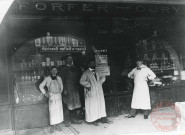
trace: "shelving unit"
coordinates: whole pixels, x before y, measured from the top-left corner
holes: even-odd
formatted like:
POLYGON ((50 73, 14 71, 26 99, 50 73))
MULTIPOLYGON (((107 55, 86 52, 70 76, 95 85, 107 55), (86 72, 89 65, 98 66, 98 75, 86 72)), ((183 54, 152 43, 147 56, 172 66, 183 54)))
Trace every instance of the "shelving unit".
POLYGON ((144 64, 148 66, 157 76, 157 77, 162 78, 166 76, 174 76, 174 72, 180 70, 180 65, 178 57, 175 51, 168 42, 160 40, 156 32, 156 30, 151 38, 144 39, 139 41, 136 45, 136 53, 138 58, 142 58, 144 62, 144 64))

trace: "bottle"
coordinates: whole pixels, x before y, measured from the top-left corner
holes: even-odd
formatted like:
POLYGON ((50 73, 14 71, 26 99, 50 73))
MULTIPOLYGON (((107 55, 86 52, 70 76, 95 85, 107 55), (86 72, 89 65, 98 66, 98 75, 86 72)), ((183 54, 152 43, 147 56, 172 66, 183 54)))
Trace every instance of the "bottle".
POLYGON ((28 77, 27 70, 24 75, 25 81, 29 80, 28 79, 28 77))
POLYGON ((46 64, 46 66, 50 66, 50 61, 47 61, 46 64))
POLYGON ((53 37, 49 34, 51 33, 47 32, 46 41, 47 45, 49 46, 53 46, 53 37))
POLYGON ((54 66, 54 61, 51 61, 50 64, 52 66, 54 66))
POLYGON ((57 65, 59 66, 60 65, 60 61, 58 59, 57 61, 57 65))
POLYGON ((31 81, 32 79, 32 74, 29 72, 27 73, 28 79, 26 80, 31 81))
POLYGON ((24 68, 23 62, 20 63, 20 68, 24 68))
POLYGON ((22 70, 21 76, 21 80, 24 81, 25 81, 25 76, 23 71, 22 70))
POLYGON ((34 79, 35 80, 37 80, 37 75, 35 69, 33 73, 34 79))
POLYGON ((22 58, 23 68, 27 68, 27 64, 24 58, 23 60, 22 58))
POLYGON ((32 62, 28 62, 28 67, 32 67, 32 62))
POLYGON ((42 62, 41 64, 44 68, 46 66, 46 62, 42 62))
POLYGON ((32 60, 31 63, 32 67, 35 67, 36 65, 35 60, 32 60))
POLYGON ((62 65, 65 65, 65 60, 63 60, 62 63, 62 65))

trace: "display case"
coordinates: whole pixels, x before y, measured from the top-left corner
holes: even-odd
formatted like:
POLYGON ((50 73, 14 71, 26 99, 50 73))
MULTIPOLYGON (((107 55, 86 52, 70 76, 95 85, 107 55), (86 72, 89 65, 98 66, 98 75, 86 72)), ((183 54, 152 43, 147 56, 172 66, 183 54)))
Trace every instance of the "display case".
POLYGON ((41 92, 36 88, 35 84, 39 79, 43 78, 45 69, 55 65, 56 66, 60 66, 65 65, 65 61, 61 61, 60 58, 62 56, 53 55, 49 54, 41 55, 39 54, 25 55, 18 54, 14 56, 13 61, 13 65, 14 83, 14 87, 15 103, 18 104, 30 104, 41 103, 46 101, 46 98, 44 98, 41 92))
POLYGON ((182 71, 182 67, 180 63, 179 57, 174 48, 170 43, 163 40, 160 40, 159 36, 158 36, 156 31, 155 31, 152 37, 145 39, 139 41, 136 45, 136 51, 137 57, 143 59, 145 65, 146 65, 155 73, 157 77, 157 81, 158 81, 162 82, 157 84, 161 85, 169 85, 172 83, 173 83, 179 79, 180 72, 182 71))

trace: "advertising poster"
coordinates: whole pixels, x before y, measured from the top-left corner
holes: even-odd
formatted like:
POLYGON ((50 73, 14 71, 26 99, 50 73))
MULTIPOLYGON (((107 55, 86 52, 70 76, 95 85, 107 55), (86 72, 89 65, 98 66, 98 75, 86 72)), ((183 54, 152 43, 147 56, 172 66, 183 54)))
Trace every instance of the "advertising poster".
POLYGON ((95 54, 96 69, 97 73, 98 72, 103 76, 109 76, 110 74, 110 66, 109 68, 108 63, 107 50, 94 50, 94 51, 96 55, 95 54))

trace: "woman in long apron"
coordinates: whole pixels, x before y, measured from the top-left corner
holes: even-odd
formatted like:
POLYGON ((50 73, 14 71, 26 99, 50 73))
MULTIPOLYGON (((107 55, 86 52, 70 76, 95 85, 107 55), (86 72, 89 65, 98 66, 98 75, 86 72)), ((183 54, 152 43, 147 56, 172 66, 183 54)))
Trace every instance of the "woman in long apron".
POLYGON ((57 75, 57 67, 53 66, 51 69, 51 76, 46 77, 42 83, 41 83, 39 87, 41 91, 45 96, 49 98, 49 106, 50 124, 51 125, 50 132, 53 133, 54 131, 54 129, 61 131, 62 130, 59 125, 63 120, 63 111, 62 98, 61 94, 63 90, 63 86, 62 79, 58 76, 57 75), (47 86, 48 90, 47 92, 44 88, 44 86, 47 86))

